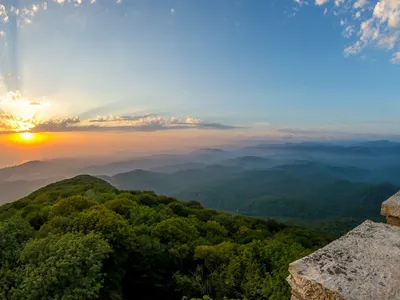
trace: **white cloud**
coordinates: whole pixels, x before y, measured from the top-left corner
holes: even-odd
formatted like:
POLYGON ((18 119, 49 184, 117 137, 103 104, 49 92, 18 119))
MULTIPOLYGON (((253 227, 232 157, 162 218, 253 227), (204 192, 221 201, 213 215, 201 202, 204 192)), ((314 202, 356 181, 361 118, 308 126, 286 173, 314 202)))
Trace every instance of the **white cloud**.
POLYGON ((348 26, 346 26, 345 30, 343 32, 343 36, 346 38, 351 38, 353 35, 355 31, 355 30, 354 26, 350 25, 348 26))
POLYGON ((308 5, 309 3, 307 1, 303 0, 294 0, 294 2, 296 2, 299 6, 308 5))
MULTIPOLYGON (((400 0, 335 0, 331 1, 327 0, 315 0, 315 5, 319 6, 323 5, 327 5, 324 9, 324 15, 326 15, 329 9, 333 9, 333 15, 340 18, 339 23, 344 29, 342 33, 344 37, 352 40, 351 44, 344 49, 344 56, 357 55, 363 55, 362 52, 368 48, 373 48, 390 51, 398 51, 400 48, 400 0)), ((397 60, 396 52, 391 61, 397 60)))
POLYGON ((295 0, 293 1, 297 4, 292 8, 292 12, 288 13, 288 15, 292 17, 296 16, 296 15, 301 8, 301 7, 305 5, 309 5, 309 2, 305 0, 295 0))
POLYGON ((315 0, 315 4, 319 6, 323 5, 329 2, 329 0, 315 0))
MULTIPOLYGON (((356 49, 355 53, 361 52, 362 48, 369 46, 375 46, 389 50, 394 49, 396 45, 400 44, 400 1, 396 0, 382 0, 377 2, 373 8, 372 13, 367 19, 360 24, 358 33, 359 39, 351 46, 356 49)), ((362 3, 358 5, 366 5, 366 3, 362 3)))
POLYGON ((399 12, 398 10, 400 7, 400 2, 388 0, 378 1, 374 9, 373 13, 373 17, 377 19, 381 22, 384 23, 388 22, 389 26, 394 27, 398 26, 398 17, 399 12))
POLYGON ((354 3, 353 7, 357 9, 357 8, 361 8, 365 6, 366 5, 368 1, 366 0, 358 0, 354 3))
POLYGON ((335 6, 338 7, 346 1, 344 0, 335 0, 334 3, 335 6))
POLYGON ((378 39, 378 45, 386 49, 392 50, 395 46, 399 40, 399 32, 391 34, 381 37, 382 38, 378 39))
POLYGON ((391 60, 390 61, 394 64, 400 64, 400 52, 395 52, 397 53, 394 53, 391 60))
POLYGON ((352 44, 344 49, 344 55, 347 56, 354 55, 359 53, 363 50, 364 46, 360 41, 356 41, 358 42, 352 44))

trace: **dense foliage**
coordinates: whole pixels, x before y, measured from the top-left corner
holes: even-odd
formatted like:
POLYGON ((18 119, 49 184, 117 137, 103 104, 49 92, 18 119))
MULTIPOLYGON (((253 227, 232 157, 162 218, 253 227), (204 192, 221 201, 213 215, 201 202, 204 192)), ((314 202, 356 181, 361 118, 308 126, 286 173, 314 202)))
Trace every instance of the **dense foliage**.
POLYGON ((142 191, 120 191, 100 179, 88 176, 77 176, 45 187, 20 200, 0 207, 0 299, 110 299, 114 300, 133 299, 289 299, 289 288, 286 282, 288 263, 304 256, 327 243, 327 238, 309 230, 282 225, 274 221, 240 216, 203 208, 198 202, 181 202, 166 196, 158 196, 152 192, 142 191))

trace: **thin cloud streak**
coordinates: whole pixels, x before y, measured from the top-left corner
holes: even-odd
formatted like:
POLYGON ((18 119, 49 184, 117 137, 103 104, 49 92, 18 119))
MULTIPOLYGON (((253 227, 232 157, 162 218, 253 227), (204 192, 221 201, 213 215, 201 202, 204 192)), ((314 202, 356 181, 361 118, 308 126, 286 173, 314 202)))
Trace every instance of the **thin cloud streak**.
POLYGON ((188 117, 189 118, 166 117, 153 114, 146 115, 118 116, 99 116, 92 119, 82 120, 78 117, 72 117, 60 119, 53 119, 40 122, 32 120, 24 120, 11 115, 0 115, 0 133, 12 133, 26 131, 37 133, 42 132, 110 132, 153 131, 158 131, 182 129, 225 130, 232 130, 242 128, 235 126, 212 122, 205 122, 199 119, 188 117))

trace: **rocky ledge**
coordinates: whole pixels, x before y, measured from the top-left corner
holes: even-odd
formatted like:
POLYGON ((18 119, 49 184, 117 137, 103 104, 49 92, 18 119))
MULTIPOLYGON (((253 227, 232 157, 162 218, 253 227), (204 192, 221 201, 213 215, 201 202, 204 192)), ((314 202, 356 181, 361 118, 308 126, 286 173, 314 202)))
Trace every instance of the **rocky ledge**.
MULTIPOLYGON (((290 264, 288 281, 292 288, 292 300, 314 300, 318 299, 331 300, 389 300, 400 299, 400 227, 374 222, 368 220, 363 223, 342 237, 312 254, 290 264)), ((399 193, 396 200, 400 200, 399 193)))
POLYGON ((396 226, 400 226, 400 192, 398 192, 398 193, 382 203, 381 210, 381 215, 385 216, 388 224, 390 224, 396 226))

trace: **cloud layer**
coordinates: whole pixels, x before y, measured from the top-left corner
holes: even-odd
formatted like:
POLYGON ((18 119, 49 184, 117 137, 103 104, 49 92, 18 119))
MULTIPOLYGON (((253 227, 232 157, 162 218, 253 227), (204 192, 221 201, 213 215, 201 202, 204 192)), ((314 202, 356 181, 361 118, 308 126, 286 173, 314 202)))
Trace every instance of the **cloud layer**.
POLYGON ((82 120, 78 117, 74 117, 59 119, 53 119, 40 122, 32 120, 24 120, 8 114, 0 114, 0 133, 8 133, 25 131, 36 132, 62 132, 93 131, 99 132, 114 131, 155 131, 177 129, 204 129, 225 130, 236 129, 238 127, 216 123, 205 122, 199 119, 189 117, 185 118, 168 117, 151 114, 146 115, 118 116, 100 116, 90 119, 82 120))
POLYGON ((12 115, 0 111, 0 133, 13 133, 17 132, 28 131, 32 129, 35 126, 33 121, 31 120, 19 118, 12 115))

